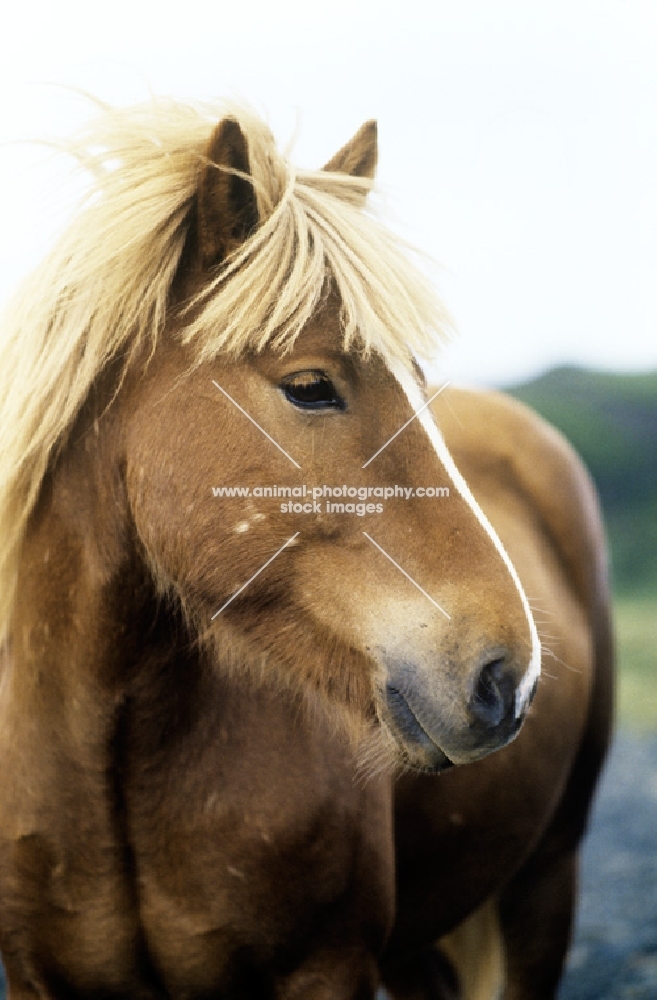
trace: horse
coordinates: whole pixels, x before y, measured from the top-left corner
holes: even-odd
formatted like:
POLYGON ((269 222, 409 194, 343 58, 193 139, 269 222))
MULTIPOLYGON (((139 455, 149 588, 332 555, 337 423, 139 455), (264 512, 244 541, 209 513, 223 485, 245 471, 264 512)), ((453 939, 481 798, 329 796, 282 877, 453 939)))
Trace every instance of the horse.
POLYGON ((0 761, 0 944, 11 1000, 69 997, 369 998, 384 987, 393 997, 469 991, 468 928, 492 928, 480 950, 506 945, 509 997, 523 994, 525 910, 552 919, 563 940, 564 916, 551 910, 552 871, 573 858, 603 753, 610 684, 596 667, 595 614, 605 620, 596 509, 577 466, 543 430, 525 433, 522 416, 508 422, 507 454, 490 445, 472 458, 463 413, 450 433, 466 482, 432 416, 444 397, 459 415, 459 395, 428 393, 416 359, 430 355, 446 330, 446 313, 403 245, 366 210, 377 161, 376 124, 369 122, 319 171, 296 171, 278 151, 265 123, 245 108, 155 101, 144 107, 105 110, 69 147, 94 178, 83 207, 52 252, 22 287, 3 320, 0 411, 0 761), (558 682, 540 684, 541 642, 520 574, 555 615, 553 657, 568 656, 558 682), (427 512, 426 488, 394 491, 420 482, 441 485, 439 513, 427 512), (505 471, 499 494, 483 489, 498 463, 505 471), (545 492, 535 455, 558 477, 545 492), (517 437, 544 451, 516 453, 517 437), (333 510, 329 495, 359 500, 333 510), (483 476, 481 504, 469 488, 483 476))

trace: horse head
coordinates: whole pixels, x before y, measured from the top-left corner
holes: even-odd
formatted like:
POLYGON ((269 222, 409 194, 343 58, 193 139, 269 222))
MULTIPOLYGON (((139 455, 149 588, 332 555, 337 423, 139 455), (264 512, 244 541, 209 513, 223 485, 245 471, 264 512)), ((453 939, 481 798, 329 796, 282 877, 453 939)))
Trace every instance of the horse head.
POLYGON ((367 342, 367 312, 382 324, 376 297, 377 245, 363 246, 357 226, 377 160, 376 127, 368 122, 320 173, 308 176, 302 200, 294 197, 294 178, 283 178, 273 193, 262 185, 272 159, 231 116, 215 126, 200 172, 165 340, 141 376, 128 381, 125 460, 128 503, 146 559, 161 589, 173 591, 219 669, 280 684, 310 704, 326 706, 360 741, 366 736, 410 766, 431 771, 474 760, 508 743, 519 730, 537 683, 540 655, 535 626, 516 573, 499 540, 455 466, 431 414, 421 373, 405 348, 405 329, 388 329, 389 343, 367 342), (249 308, 254 332, 247 344, 224 339, 225 350, 195 352, 191 332, 214 322, 232 330, 237 312, 249 308), (206 303, 229 294, 231 303, 216 320, 208 319, 206 303), (329 219, 315 201, 327 183, 336 211, 329 219), (360 305, 360 329, 347 329, 354 311, 348 297, 365 299, 360 305), (291 316, 295 326, 287 339, 275 331, 291 316), (417 495, 428 487, 440 487, 440 498, 417 495), (311 287, 308 267, 321 276, 311 287))

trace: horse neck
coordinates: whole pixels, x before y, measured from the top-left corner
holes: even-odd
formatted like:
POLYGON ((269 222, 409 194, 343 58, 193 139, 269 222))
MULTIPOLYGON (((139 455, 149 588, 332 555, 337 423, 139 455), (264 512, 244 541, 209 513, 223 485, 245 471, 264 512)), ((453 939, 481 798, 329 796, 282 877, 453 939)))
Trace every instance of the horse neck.
POLYGON ((134 659, 138 635, 143 632, 146 609, 144 577, 132 535, 122 483, 116 418, 89 402, 45 481, 24 541, 11 634, 10 700, 16 712, 29 711, 30 718, 37 719, 44 740, 73 741, 91 747, 125 696, 127 665, 134 659))

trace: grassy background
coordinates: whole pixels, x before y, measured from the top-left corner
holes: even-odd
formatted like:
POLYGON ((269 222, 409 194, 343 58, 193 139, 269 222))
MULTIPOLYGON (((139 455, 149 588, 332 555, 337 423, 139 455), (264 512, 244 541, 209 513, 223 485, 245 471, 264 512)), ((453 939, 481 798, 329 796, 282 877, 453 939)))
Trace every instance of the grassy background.
POLYGON ((617 700, 619 721, 622 726, 657 735, 657 671, 655 662, 657 599, 649 595, 636 597, 624 596, 615 599, 615 617, 617 645, 620 669, 617 700))
POLYGON ((566 435, 588 465, 600 492, 609 536, 619 665, 618 711, 621 725, 640 731, 657 734, 657 373, 625 375, 563 367, 554 369, 537 379, 506 391, 534 408, 566 435))

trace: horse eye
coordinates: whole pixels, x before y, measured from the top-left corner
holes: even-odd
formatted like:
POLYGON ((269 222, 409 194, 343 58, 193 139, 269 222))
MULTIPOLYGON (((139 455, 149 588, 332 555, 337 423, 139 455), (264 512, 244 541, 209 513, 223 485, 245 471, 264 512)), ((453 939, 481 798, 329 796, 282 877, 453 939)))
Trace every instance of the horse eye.
POLYGON ((288 401, 299 408, 315 410, 331 408, 345 410, 345 403, 338 393, 330 378, 324 373, 320 371, 303 371, 286 377, 280 385, 288 401))

